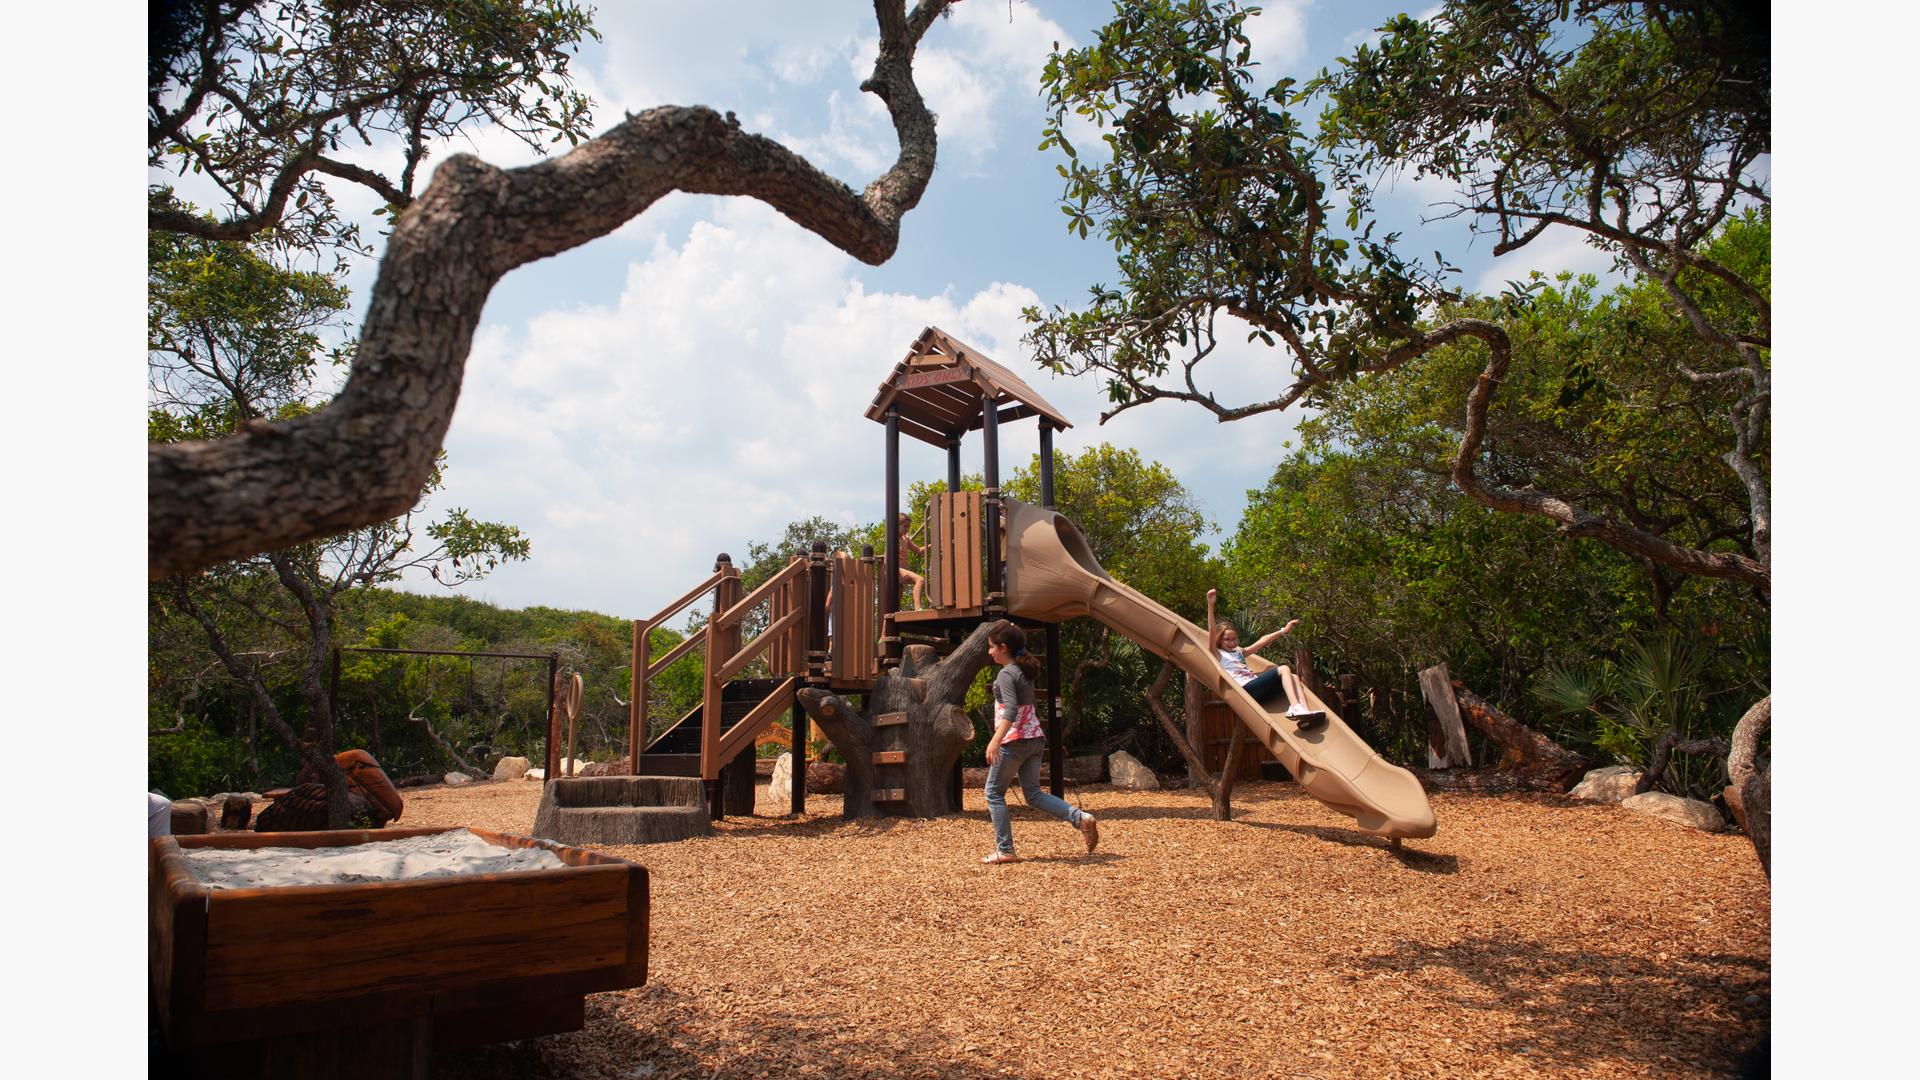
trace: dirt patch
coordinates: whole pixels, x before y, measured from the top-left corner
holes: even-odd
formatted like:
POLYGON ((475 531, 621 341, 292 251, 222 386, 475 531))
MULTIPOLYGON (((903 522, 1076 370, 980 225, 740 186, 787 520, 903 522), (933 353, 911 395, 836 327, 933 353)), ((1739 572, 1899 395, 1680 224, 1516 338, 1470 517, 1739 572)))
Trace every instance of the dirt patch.
MULTIPOLYGON (((761 788, 760 818, 720 822, 715 835, 671 844, 600 849, 650 867, 654 902, 649 985, 589 998, 585 1031, 440 1056, 439 1077, 1137 1077, 1730 1076, 1769 1026, 1769 888, 1745 837, 1698 833, 1617 809, 1540 795, 1434 795, 1440 833, 1395 854, 1289 784, 1243 784, 1236 792, 1237 822, 1210 822, 1200 792, 1082 788, 1079 797, 1103 821, 1100 851, 1087 856, 1078 833, 1023 807, 1014 812, 1021 864, 981 867, 992 838, 979 791, 968 791, 965 815, 930 821, 842 821, 837 796, 810 797, 806 820, 781 819, 761 788)), ((533 820, 539 784, 513 781, 409 790, 404 825, 472 825, 524 834, 533 820)))

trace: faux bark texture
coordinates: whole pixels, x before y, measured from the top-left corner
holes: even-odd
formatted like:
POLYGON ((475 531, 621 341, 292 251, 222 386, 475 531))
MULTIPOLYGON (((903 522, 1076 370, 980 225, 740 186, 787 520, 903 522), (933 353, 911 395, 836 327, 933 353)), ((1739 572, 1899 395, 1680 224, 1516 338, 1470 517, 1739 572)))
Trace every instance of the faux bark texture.
POLYGON ((993 624, 983 623, 946 657, 937 661, 934 647, 922 644, 906 646, 899 668, 880 677, 869 696, 865 715, 843 696, 813 687, 798 692, 800 705, 847 760, 842 810, 847 819, 876 816, 934 817, 958 811, 951 801, 951 773, 966 743, 974 736, 974 725, 962 705, 975 676, 988 663, 987 636, 993 624), (874 794, 877 787, 904 788, 904 800, 875 803, 874 794), (875 765, 875 752, 904 750, 904 763, 875 765), (904 713, 906 723, 876 726, 875 718, 904 713))
POLYGON ((429 187, 397 220, 372 291, 352 374, 336 400, 311 415, 280 423, 249 422, 228 439, 149 446, 149 566, 151 578, 196 571, 217 563, 367 526, 402 514, 415 504, 429 478, 458 399, 473 334, 491 287, 508 271, 608 234, 673 191, 758 198, 842 250, 872 265, 884 262, 897 248, 900 220, 920 199, 936 163, 935 125, 912 78, 916 44, 950 0, 924 0, 908 13, 898 0, 874 0, 880 41, 873 73, 861 86, 887 104, 901 146, 894 166, 858 193, 770 138, 743 131, 734 117, 705 107, 662 106, 638 114, 563 156, 518 169, 498 169, 467 155, 452 156, 438 168, 429 187))

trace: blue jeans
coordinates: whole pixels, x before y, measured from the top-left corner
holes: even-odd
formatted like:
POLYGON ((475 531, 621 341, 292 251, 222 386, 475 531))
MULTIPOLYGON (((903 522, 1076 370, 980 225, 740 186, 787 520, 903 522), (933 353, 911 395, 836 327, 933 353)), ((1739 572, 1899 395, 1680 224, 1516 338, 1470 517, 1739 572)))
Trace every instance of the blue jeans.
POLYGON ((1278 666, 1268 668, 1246 683, 1242 684, 1243 688, 1256 702, 1265 703, 1284 691, 1280 678, 1278 666))
POLYGON ((1026 805, 1061 819, 1077 830, 1084 815, 1079 810, 1043 789, 1040 784, 1040 755, 1047 745, 1046 738, 1035 738, 1002 743, 997 761, 989 765, 985 788, 985 799, 994 829, 997 849, 1002 855, 1014 854, 1010 815, 1005 799, 1008 777, 1016 772, 1026 805))

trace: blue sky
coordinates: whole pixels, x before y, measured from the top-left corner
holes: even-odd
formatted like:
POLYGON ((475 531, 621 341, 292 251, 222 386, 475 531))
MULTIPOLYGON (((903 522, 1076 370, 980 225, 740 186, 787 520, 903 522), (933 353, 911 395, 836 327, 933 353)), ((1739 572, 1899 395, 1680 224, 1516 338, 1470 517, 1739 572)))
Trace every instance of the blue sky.
MULTIPOLYGON (((905 219, 899 253, 881 268, 864 266, 755 201, 672 195, 610 236, 508 275, 490 296, 449 438, 447 486, 433 504, 519 525, 532 539, 533 556, 464 591, 510 608, 539 604, 645 617, 710 569, 712 555, 778 536, 787 522, 817 514, 850 524, 878 520, 884 506, 882 429, 862 415, 877 386, 924 325, 938 325, 1014 368, 1077 425, 1056 440, 1065 453, 1107 440, 1169 465, 1225 534, 1236 524, 1248 490, 1265 483, 1299 417, 1276 413, 1224 426, 1200 410, 1170 403, 1132 411, 1101 427, 1099 381, 1056 378, 1037 369, 1020 343, 1024 305, 1079 304, 1090 284, 1111 279, 1112 248, 1068 236, 1058 204, 1057 152, 1035 150, 1045 120, 1037 77, 1052 44, 1083 45, 1112 11, 1109 4, 965 2, 931 30, 918 51, 917 78, 939 119, 940 163, 922 203, 905 219)), ((602 4, 596 22, 605 40, 582 47, 577 83, 596 100, 597 127, 658 103, 703 104, 737 113, 745 127, 776 137, 857 188, 891 164, 897 146, 879 102, 856 88, 870 67, 875 34, 868 5, 730 4, 723 33, 709 5, 602 4)), ((1396 4, 1276 3, 1249 24, 1265 77, 1311 74, 1403 8, 1396 4)), ((1606 259, 1577 243, 1543 243, 1492 265, 1457 222, 1421 229, 1420 215, 1446 188, 1404 182, 1384 201, 1389 226, 1407 231, 1410 250, 1461 252, 1465 283, 1494 285, 1531 267, 1603 270, 1606 259)), ((1208 361, 1223 401, 1266 398, 1288 379, 1282 356, 1244 345, 1208 361)), ((437 160, 462 149, 504 166, 533 159, 529 149, 497 132, 480 131, 438 150, 437 160)), ((944 475, 944 456, 909 440, 902 462, 907 478, 944 475)), ((1038 448, 1031 420, 1007 432, 1009 468, 1038 448)), ((371 194, 341 187, 342 204, 365 213, 376 204, 371 194)), ((395 148, 375 145, 358 155, 372 164, 391 159, 395 148)), ((371 283, 371 261, 355 272, 357 296, 371 283)), ((979 469, 979 446, 967 445, 967 468, 979 469)))

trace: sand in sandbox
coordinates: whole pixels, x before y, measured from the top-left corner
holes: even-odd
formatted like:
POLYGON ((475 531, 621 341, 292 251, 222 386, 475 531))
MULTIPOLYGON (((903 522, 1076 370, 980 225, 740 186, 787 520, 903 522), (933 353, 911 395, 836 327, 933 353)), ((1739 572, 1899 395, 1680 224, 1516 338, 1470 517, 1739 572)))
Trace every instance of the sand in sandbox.
POLYGON ((557 869, 565 865, 556 853, 541 847, 507 848, 484 840, 464 828, 441 833, 338 847, 307 848, 273 847, 254 849, 193 848, 182 851, 195 878, 213 889, 343 884, 436 878, 472 874, 557 869))

